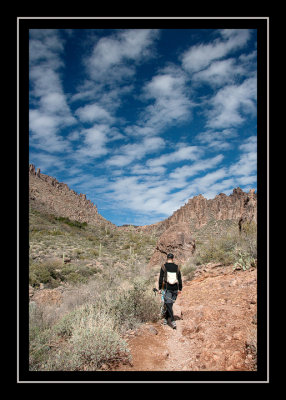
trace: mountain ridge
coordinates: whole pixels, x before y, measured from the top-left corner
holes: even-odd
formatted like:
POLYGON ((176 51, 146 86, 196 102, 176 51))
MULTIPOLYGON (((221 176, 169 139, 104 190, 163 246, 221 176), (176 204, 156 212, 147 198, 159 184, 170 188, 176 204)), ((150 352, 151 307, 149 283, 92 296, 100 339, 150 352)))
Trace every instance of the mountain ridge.
MULTIPOLYGON (((187 203, 174 212, 171 216, 154 224, 139 226, 134 226, 135 229, 142 230, 155 230, 157 234, 161 234, 172 225, 183 222, 189 222, 191 231, 195 231, 201 228, 211 220, 234 220, 238 222, 245 220, 256 222, 257 196, 253 188, 247 193, 238 188, 233 189, 233 193, 228 196, 223 193, 218 194, 214 199, 207 199, 201 194, 189 199, 187 203)), ((129 225, 118 226, 109 221, 99 214, 97 206, 87 199, 86 195, 81 193, 79 194, 69 188, 67 184, 58 181, 57 179, 42 173, 39 168, 36 170, 35 165, 30 164, 29 169, 29 198, 30 206, 35 209, 75 220, 92 224, 105 224, 119 228, 128 229, 129 225)))

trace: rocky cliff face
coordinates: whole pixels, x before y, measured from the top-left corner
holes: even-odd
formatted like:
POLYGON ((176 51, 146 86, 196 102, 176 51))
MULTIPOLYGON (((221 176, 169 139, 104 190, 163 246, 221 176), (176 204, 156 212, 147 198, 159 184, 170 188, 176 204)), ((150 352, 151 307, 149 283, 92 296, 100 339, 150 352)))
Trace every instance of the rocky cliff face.
POLYGON ((168 218, 156 224, 143 227, 140 229, 149 230, 153 230, 159 234, 161 234, 172 225, 179 223, 188 223, 192 233, 199 230, 209 223, 216 221, 234 221, 237 225, 242 218, 245 221, 254 221, 256 224, 257 196, 252 189, 249 193, 243 192, 241 188, 237 188, 228 196, 222 193, 218 195, 213 199, 206 199, 201 194, 190 199, 186 204, 176 211, 168 218))
POLYGON ((96 206, 91 201, 87 199, 85 194, 79 194, 69 188, 67 184, 59 182, 54 178, 41 173, 39 168, 36 172, 35 165, 30 164, 29 169, 29 203, 30 207, 44 213, 52 214, 58 216, 64 217, 81 222, 86 222, 90 224, 103 224, 114 225, 105 219, 99 214, 96 206))
POLYGON ((165 260, 167 252, 175 253, 178 263, 183 262, 193 255, 196 241, 202 242, 207 241, 210 237, 217 238, 224 235, 228 231, 241 231, 247 222, 257 222, 257 197, 253 189, 248 193, 243 192, 240 188, 236 188, 231 195, 219 194, 213 199, 208 200, 201 195, 199 195, 191 199, 171 216, 165 220, 158 223, 140 228, 140 229, 153 231, 159 237, 155 251, 150 260, 149 267, 157 266, 165 260), (186 247, 185 243, 190 243, 186 247))

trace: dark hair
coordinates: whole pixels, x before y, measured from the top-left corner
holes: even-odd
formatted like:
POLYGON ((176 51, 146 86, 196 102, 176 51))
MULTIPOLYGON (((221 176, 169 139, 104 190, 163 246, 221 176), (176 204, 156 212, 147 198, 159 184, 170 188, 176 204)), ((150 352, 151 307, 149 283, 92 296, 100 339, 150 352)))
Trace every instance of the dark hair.
POLYGON ((174 257, 175 256, 171 253, 167 254, 167 256, 168 259, 173 259, 174 257))

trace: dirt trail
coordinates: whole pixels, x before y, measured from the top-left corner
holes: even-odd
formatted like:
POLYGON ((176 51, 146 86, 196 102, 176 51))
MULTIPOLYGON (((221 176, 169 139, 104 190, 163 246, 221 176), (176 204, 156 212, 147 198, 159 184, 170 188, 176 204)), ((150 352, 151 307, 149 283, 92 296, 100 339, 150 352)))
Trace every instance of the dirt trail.
POLYGON ((160 323, 146 324, 136 331, 131 333, 127 339, 132 356, 132 365, 121 365, 116 368, 117 371, 186 371, 212 370, 217 371, 240 371, 254 370, 256 366, 256 269, 245 271, 233 271, 233 267, 223 267, 216 265, 209 265, 192 281, 184 282, 182 294, 178 298, 174 306, 174 313, 178 329, 174 330, 168 325, 164 326, 160 323))

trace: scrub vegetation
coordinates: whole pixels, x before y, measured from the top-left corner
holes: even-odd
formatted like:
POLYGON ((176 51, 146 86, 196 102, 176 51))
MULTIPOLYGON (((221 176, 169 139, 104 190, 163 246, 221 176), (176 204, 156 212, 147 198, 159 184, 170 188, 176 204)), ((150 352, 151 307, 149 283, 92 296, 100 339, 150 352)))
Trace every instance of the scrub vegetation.
MULTIPOLYGON (((42 293, 44 288, 51 293, 60 293, 61 301, 53 303, 46 301, 35 301, 32 295, 29 307, 30 371, 85 371, 111 369, 119 363, 131 363, 131 357, 125 337, 127 333, 146 322, 157 322, 160 317, 160 303, 152 290, 158 271, 150 270, 146 268, 158 238, 153 234, 140 232, 131 226, 125 229, 114 229, 108 226, 94 226, 30 210, 30 255, 29 278, 30 288, 36 293, 42 293)), ((212 234, 202 242, 198 242, 194 256, 180 268, 186 280, 191 280, 198 265, 216 262, 244 270, 256 265, 256 225, 248 224, 241 233, 227 230, 215 241, 212 234)))

